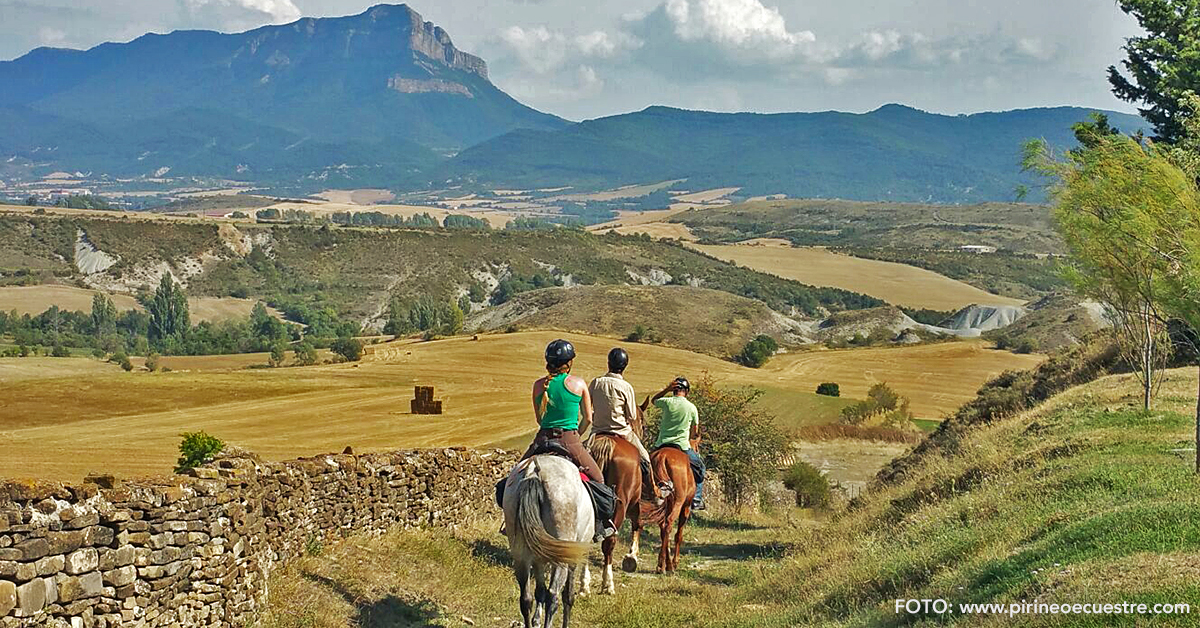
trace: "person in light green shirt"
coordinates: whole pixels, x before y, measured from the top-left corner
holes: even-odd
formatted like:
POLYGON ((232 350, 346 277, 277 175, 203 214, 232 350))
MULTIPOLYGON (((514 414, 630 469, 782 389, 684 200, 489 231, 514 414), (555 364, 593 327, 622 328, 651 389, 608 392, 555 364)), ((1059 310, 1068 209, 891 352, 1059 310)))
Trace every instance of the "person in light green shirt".
POLYGON ((665 446, 676 446, 688 455, 696 482, 696 494, 693 500, 692 510, 703 510, 702 487, 705 471, 705 465, 698 452, 694 450, 692 443, 699 444, 700 428, 697 408, 687 397, 690 392, 690 384, 686 378, 678 377, 652 398, 653 403, 662 413, 659 426, 659 434, 655 444, 656 449, 665 446))

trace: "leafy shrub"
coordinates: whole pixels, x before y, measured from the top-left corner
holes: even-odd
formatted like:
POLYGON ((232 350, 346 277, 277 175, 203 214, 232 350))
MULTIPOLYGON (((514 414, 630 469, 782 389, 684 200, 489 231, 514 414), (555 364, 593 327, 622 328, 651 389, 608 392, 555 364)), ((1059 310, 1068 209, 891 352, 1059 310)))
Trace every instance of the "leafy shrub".
POLYGON ((303 341, 294 348, 294 359, 297 364, 304 366, 316 364, 317 360, 317 355, 315 349, 312 344, 307 341, 303 341))
POLYGON ((634 329, 625 339, 630 342, 647 343, 652 344, 662 342, 661 334, 652 328, 639 324, 634 329))
POLYGON ((181 473, 211 461, 224 449, 225 445, 223 441, 202 431, 188 432, 181 434, 182 440, 179 446, 180 456, 177 463, 176 473, 181 473))
POLYGON ((268 365, 273 368, 282 366, 286 358, 286 352, 287 344, 281 341, 279 341, 272 344, 268 361, 268 365))
POLYGON ((147 357, 145 364, 148 371, 157 372, 160 368, 160 360, 161 356, 157 352, 152 352, 147 357))
POLYGON ((60 344, 56 344, 53 348, 51 353, 52 357, 61 358, 70 357, 70 352, 67 348, 60 344))
POLYGON ((816 390, 816 394, 833 397, 840 397, 840 388, 837 383, 827 382, 819 384, 816 390))
POLYGON ((779 348, 777 342, 769 336, 765 335, 758 335, 745 345, 737 359, 739 363, 752 368, 758 368, 764 365, 775 353, 779 348))
POLYGON ((346 337, 337 339, 331 346, 330 349, 345 361, 352 362, 360 360, 362 355, 362 343, 357 339, 346 337))
POLYGON ((123 370, 130 373, 133 369, 133 365, 127 356, 125 359, 120 362, 120 365, 123 370))
POLYGON ((1031 338, 1024 338, 1018 342, 1013 351, 1018 354, 1030 354, 1036 352, 1038 349, 1038 344, 1036 340, 1031 338))
POLYGON ((784 486, 796 493, 796 505, 801 507, 820 508, 826 508, 832 503, 832 489, 828 480, 815 466, 803 461, 797 461, 784 471, 783 480, 784 486))

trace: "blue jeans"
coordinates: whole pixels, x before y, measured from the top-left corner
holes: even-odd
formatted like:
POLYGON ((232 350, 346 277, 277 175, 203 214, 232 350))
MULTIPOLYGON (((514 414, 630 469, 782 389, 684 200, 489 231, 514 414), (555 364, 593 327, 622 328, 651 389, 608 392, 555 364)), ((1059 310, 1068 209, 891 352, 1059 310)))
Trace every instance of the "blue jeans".
POLYGON ((706 467, 704 462, 699 453, 690 448, 687 452, 696 483, 696 492, 692 503, 693 507, 699 507, 702 503, 703 490, 702 490, 706 467))

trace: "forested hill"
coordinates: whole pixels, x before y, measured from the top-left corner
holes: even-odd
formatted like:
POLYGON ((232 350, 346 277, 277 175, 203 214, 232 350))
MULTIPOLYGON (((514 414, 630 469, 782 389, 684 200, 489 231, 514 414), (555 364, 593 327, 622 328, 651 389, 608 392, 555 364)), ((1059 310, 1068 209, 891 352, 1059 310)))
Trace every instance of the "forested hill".
MULTIPOLYGON (((793 197, 952 203, 1011 200, 1020 185, 1033 183, 1020 167, 1023 143, 1041 137, 1058 146, 1074 146, 1071 124, 1086 119, 1093 110, 1069 107, 951 116, 932 114, 901 105, 888 105, 866 114, 837 113, 728 114, 653 107, 634 113, 591 120, 556 131, 518 130, 472 147, 435 170, 433 180, 455 178, 467 182, 503 184, 530 188, 555 186, 604 187, 684 178, 689 189, 741 186, 745 195, 786 194, 793 197)), ((1111 123, 1127 133, 1145 127, 1137 116, 1106 111, 1111 123)))

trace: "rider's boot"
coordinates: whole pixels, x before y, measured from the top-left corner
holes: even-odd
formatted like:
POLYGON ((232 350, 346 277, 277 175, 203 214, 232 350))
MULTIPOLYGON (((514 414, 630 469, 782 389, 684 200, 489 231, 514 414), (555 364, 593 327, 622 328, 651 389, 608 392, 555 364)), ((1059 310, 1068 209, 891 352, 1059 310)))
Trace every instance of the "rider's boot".
POLYGON ((595 535, 593 539, 593 543, 598 543, 616 534, 617 531, 611 519, 600 520, 597 518, 595 535))

